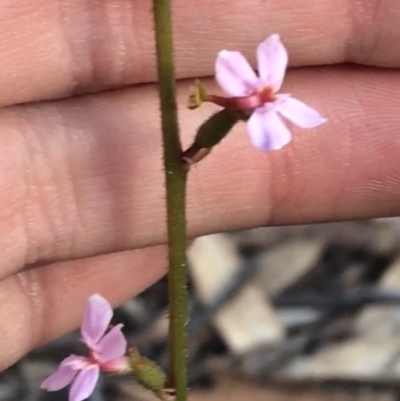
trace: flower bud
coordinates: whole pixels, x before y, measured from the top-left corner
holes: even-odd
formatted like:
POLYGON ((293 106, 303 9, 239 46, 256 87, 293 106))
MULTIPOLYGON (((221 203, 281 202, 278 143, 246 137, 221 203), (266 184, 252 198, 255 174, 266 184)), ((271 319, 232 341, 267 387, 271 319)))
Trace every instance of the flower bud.
POLYGON ((209 154, 212 148, 220 142, 230 131, 237 122, 246 118, 242 113, 226 109, 223 109, 214 114, 201 125, 198 130, 193 143, 182 155, 182 158, 188 165, 197 163, 209 154))
POLYGON ((216 145, 229 133, 236 123, 242 119, 241 115, 230 110, 226 109, 222 109, 213 115, 202 124, 199 128, 195 137, 194 144, 199 149, 205 148, 210 149, 216 145))
POLYGON ((141 355, 136 348, 129 349, 129 357, 131 372, 137 382, 145 388, 151 391, 159 398, 163 400, 165 399, 164 392, 166 381, 166 375, 162 368, 153 361, 141 355))

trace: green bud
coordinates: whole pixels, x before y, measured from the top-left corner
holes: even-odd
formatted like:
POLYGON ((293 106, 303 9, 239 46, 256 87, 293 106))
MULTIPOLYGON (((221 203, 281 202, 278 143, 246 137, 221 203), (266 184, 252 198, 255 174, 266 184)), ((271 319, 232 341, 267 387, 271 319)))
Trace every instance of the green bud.
POLYGON ((237 122, 244 118, 238 113, 231 110, 223 109, 214 114, 201 125, 198 130, 194 142, 194 146, 199 149, 204 149, 202 148, 210 149, 219 143, 231 130, 237 122))
POLYGON ((136 348, 129 349, 129 357, 131 372, 137 382, 145 388, 151 391, 162 400, 164 399, 164 390, 166 382, 166 375, 162 368, 153 361, 147 358, 142 356, 136 348))

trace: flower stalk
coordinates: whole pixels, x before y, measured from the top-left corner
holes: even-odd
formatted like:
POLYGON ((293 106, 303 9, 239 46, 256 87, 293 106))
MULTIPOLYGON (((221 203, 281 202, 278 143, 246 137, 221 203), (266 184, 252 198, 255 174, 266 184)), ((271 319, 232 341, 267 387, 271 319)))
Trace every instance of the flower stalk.
POLYGON ((318 111, 288 94, 279 94, 288 62, 287 52, 277 34, 272 35, 260 44, 257 49, 258 76, 241 53, 224 50, 219 52, 216 62, 216 80, 228 96, 209 94, 197 79, 188 103, 189 109, 197 109, 204 102, 210 102, 222 107, 205 121, 198 129, 192 145, 186 150, 182 151, 179 134, 174 65, 171 14, 171 0, 153 0, 153 10, 156 45, 166 193, 169 270, 169 371, 167 376, 157 364, 140 355, 139 351, 133 348, 126 357, 127 343, 121 330, 122 325, 110 326, 113 313, 111 305, 97 293, 90 297, 84 313, 81 328, 81 338, 88 350, 88 356, 71 355, 62 361, 57 371, 42 383, 41 388, 50 391, 57 391, 70 385, 69 396, 70 401, 82 401, 92 394, 101 372, 115 374, 132 374, 141 385, 150 390, 162 400, 166 400, 168 395, 175 394, 175 401, 187 401, 187 280, 186 257, 186 180, 190 165, 200 162, 223 140, 236 124, 242 121, 246 123, 251 141, 255 147, 266 152, 283 148, 291 141, 291 133, 284 123, 283 118, 302 128, 314 128, 327 121, 318 111))
POLYGON ((186 241, 185 194, 187 169, 184 168, 181 145, 179 135, 173 53, 173 45, 170 0, 153 0, 153 11, 155 30, 158 75, 162 130, 164 165, 166 185, 168 247, 169 255, 169 316, 170 320, 169 337, 169 367, 168 385, 176 390, 176 401, 187 401, 187 336, 186 332, 187 314, 187 280, 186 257, 186 241))

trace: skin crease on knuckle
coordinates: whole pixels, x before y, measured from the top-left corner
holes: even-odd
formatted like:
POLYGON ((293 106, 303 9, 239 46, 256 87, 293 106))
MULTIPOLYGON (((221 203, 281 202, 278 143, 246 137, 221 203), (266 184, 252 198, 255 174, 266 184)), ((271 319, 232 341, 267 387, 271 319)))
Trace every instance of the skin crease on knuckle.
MULTIPOLYGON (((96 0, 60 0, 52 2, 45 0, 3 0, 0 5, 0 29, 3 33, 0 43, 0 56, 2 63, 0 74, 0 104, 6 105, 36 100, 51 99, 134 84, 154 81, 156 77, 150 1, 133 2, 129 0, 108 0, 100 3, 96 0)), ((279 32, 288 48, 291 66, 334 64, 349 61, 394 67, 400 65, 400 53, 392 50, 388 44, 398 42, 400 35, 398 24, 400 8, 396 0, 330 0, 318 1, 296 0, 271 1, 255 0, 235 0, 216 2, 212 0, 175 0, 174 7, 175 47, 178 78, 200 77, 213 74, 213 61, 218 51, 226 47, 242 51, 254 62, 254 47, 270 33, 279 32), (245 36, 239 27, 251 25, 245 36), (224 17, 229 6, 229 18, 224 17), (218 35, 214 35, 217 23, 218 35)))
MULTIPOLYGON (((0 236, 0 243, 4 251, 2 273, 4 277, 22 268, 21 246, 25 246, 27 263, 45 263, 159 244, 165 242, 165 229, 162 224, 164 209, 159 127, 152 115, 157 94, 154 87, 143 87, 58 102, 11 108, 4 115, 0 110, 0 123, 8 133, 26 131, 9 161, 28 177, 28 184, 21 180, 20 185, 30 187, 13 220, 5 219, 2 224, 12 230, 14 242, 10 243, 9 236, 0 236), (40 145, 35 146, 35 132, 40 132, 40 145), (26 153, 35 155, 26 161, 26 153)), ((301 94, 308 103, 317 105, 331 122, 317 130, 294 131, 293 143, 284 150, 266 155, 251 148, 243 123, 196 169, 189 179, 188 206, 189 235, 193 237, 212 232, 271 224, 284 224, 397 214, 399 208, 398 127, 400 123, 397 111, 400 100, 396 82, 400 80, 399 72, 346 68, 327 68, 323 70, 305 69, 289 73, 286 84, 289 92, 301 94), (391 103, 381 110, 380 104, 388 97, 391 103), (329 97, 319 96, 329 91, 329 97)), ((189 144, 196 127, 214 110, 206 107, 197 112, 182 111, 182 130, 184 142, 189 144)), ((16 181, 0 171, 0 181, 9 186, 16 181)), ((179 98, 183 102, 189 92, 188 85, 182 87, 179 98)), ((8 208, 9 199, 4 195, 2 211, 8 208)), ((7 164, 7 154, 1 162, 7 164)))
MULTIPOLYGON (((124 90, 56 102, 9 107, 0 111, 1 136, 0 181, 4 195, 0 218, 0 244, 3 250, 0 313, 2 320, 0 366, 8 366, 32 348, 64 333, 78 324, 84 301, 91 291, 100 289, 116 305, 155 281, 165 270, 165 255, 143 259, 141 250, 134 256, 101 256, 85 259, 78 258, 164 242, 162 177, 158 122, 153 121, 157 95, 152 85, 124 90), (76 258, 12 276, 28 263, 45 263, 76 258), (125 276, 133 276, 141 278, 135 283, 129 283, 125 276)), ((191 235, 268 224, 292 223, 397 214, 399 210, 399 116, 399 72, 343 68, 301 69, 289 74, 287 88, 322 109, 331 122, 320 130, 308 132, 294 131, 294 143, 284 151, 266 156, 250 148, 244 128, 240 127, 196 169, 197 174, 190 176, 188 210, 191 235)), ((4 64, 0 72, 0 103, 4 105, 63 97, 136 83, 153 81, 155 77, 153 39, 149 4, 127 0, 106 1, 100 6, 96 0, 20 0, 7 0, 0 3, 0 28, 4 34, 0 42, 0 54, 4 64)), ((286 39, 293 66, 338 63, 348 61, 394 67, 399 65, 400 54, 389 45, 400 38, 398 22, 400 6, 392 0, 308 2, 304 0, 260 2, 232 0, 229 4, 230 18, 224 18, 228 2, 175 0, 177 65, 179 78, 211 75, 216 52, 227 46, 252 54, 257 43, 273 30, 279 32, 286 39), (244 36, 237 27, 250 24, 253 29, 244 36), (218 40, 212 24, 218 21, 218 40)), ((187 145, 197 126, 213 109, 207 107, 197 112, 182 111, 182 131, 187 145)), ((180 104, 186 104, 188 85, 181 84, 180 104)))
POLYGON ((398 67, 400 64, 400 52, 391 45, 400 39, 400 26, 398 22, 400 18, 400 6, 398 2, 391 0, 348 0, 348 19, 351 27, 350 34, 346 43, 346 47, 344 61, 349 61, 361 64, 385 67, 398 67))

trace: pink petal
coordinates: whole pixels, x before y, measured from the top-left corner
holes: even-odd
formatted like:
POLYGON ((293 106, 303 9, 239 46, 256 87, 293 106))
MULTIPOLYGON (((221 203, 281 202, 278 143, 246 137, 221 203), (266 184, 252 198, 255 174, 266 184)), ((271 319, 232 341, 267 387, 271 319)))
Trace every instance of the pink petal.
POLYGON ((46 379, 42 382, 40 387, 45 390, 50 391, 57 391, 65 387, 70 384, 79 370, 85 366, 85 359, 81 357, 73 355, 71 355, 63 360, 58 369, 55 373, 46 379))
POLYGON ((124 336, 121 331, 123 325, 119 324, 112 328, 100 341, 97 346, 97 351, 99 360, 101 363, 105 362, 122 357, 126 352, 127 346, 127 342, 124 336))
POLYGON ((259 149, 263 151, 268 151, 280 149, 291 141, 291 134, 288 128, 284 124, 276 112, 267 110, 266 108, 255 109, 247 123, 248 129, 252 144, 259 149))
POLYGON ((108 372, 121 372, 126 371, 128 370, 130 366, 129 361, 127 357, 119 357, 121 358, 114 359, 101 363, 100 367, 101 371, 108 372))
POLYGON ((98 294, 95 294, 89 297, 87 305, 84 312, 81 329, 81 334, 83 340, 89 348, 93 347, 100 339, 104 334, 111 320, 113 313, 113 311, 108 301, 98 294))
POLYGON ((99 377, 100 370, 98 365, 92 365, 84 369, 77 375, 70 389, 69 394, 69 401, 81 401, 89 397, 93 392, 99 377))
POLYGON ((279 104, 276 110, 282 115, 294 124, 302 128, 312 128, 318 126, 327 121, 327 119, 323 117, 314 109, 310 107, 304 103, 294 98, 288 98, 279 104))
POLYGON ((282 84, 285 74, 288 62, 288 54, 280 39, 279 35, 275 34, 270 36, 258 46, 257 51, 258 73, 261 79, 264 84, 272 86, 275 91, 279 90, 282 84))
POLYGON ((255 73, 243 55, 239 52, 222 50, 218 54, 215 67, 216 79, 221 88, 229 95, 237 97, 242 96, 247 96, 256 90, 259 82, 259 80, 255 73))

